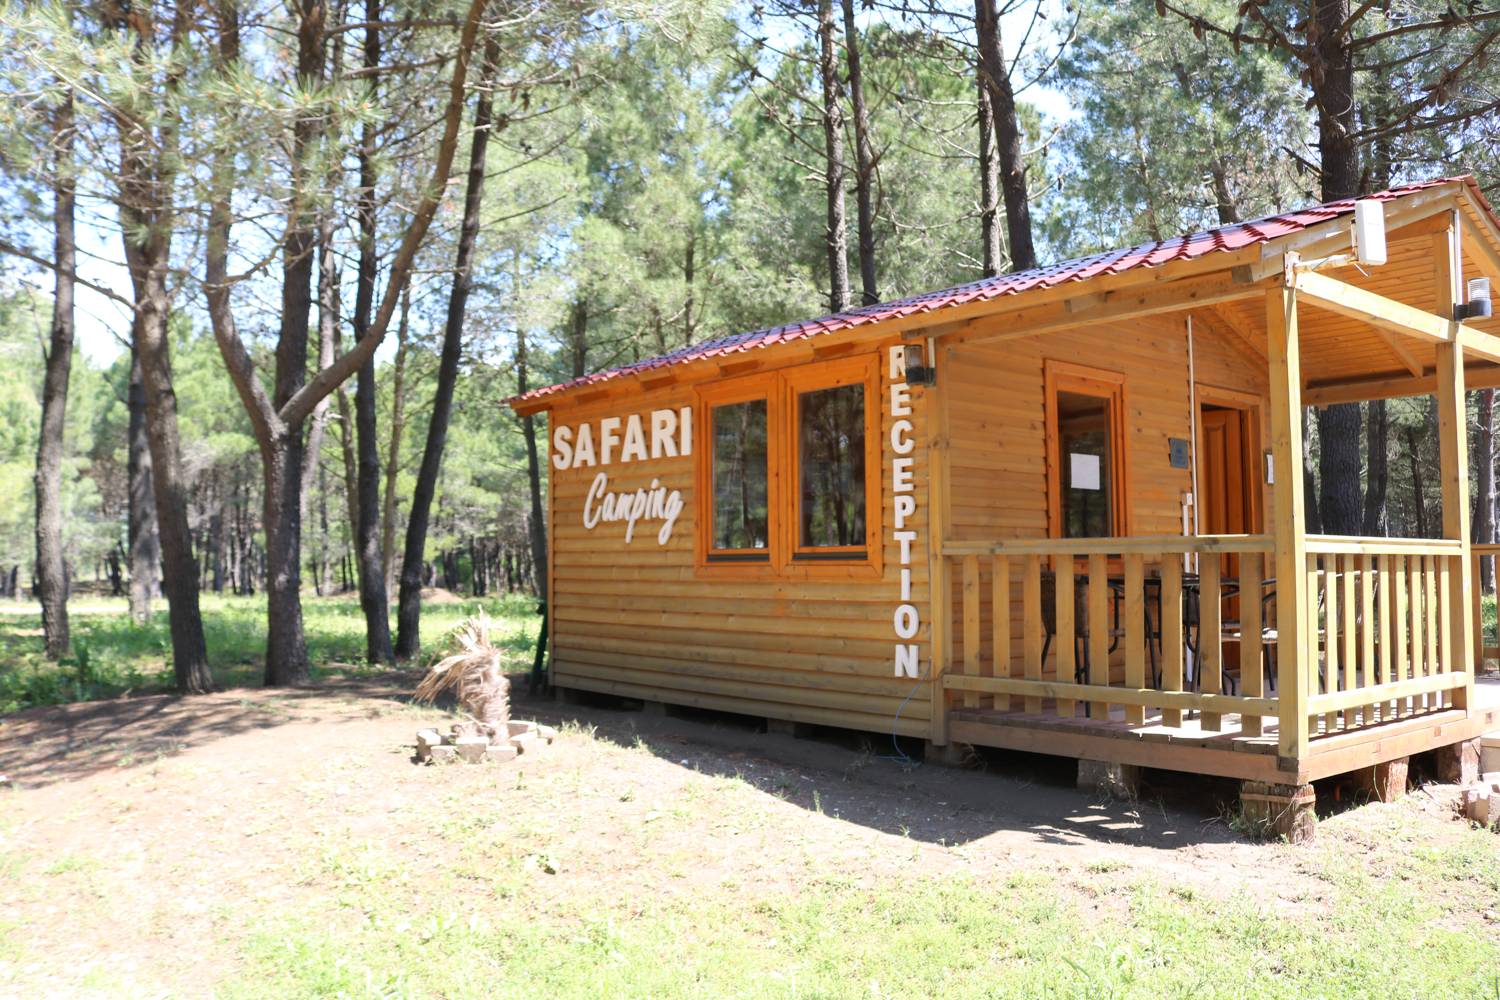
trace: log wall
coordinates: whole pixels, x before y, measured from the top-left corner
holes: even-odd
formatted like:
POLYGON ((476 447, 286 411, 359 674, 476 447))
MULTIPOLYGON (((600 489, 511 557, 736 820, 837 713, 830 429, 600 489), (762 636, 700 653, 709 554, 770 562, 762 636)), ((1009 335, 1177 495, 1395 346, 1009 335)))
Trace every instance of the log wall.
MULTIPOLYGON (((890 400, 885 341, 865 349, 880 354, 880 398, 867 402, 881 407, 881 491, 868 505, 880 509, 883 559, 880 577, 838 579, 746 578, 707 574, 695 564, 695 533, 700 512, 694 464, 706 457, 706 441, 694 440, 693 456, 566 470, 551 469, 553 680, 560 687, 869 731, 925 735, 929 716, 929 684, 895 676, 893 618, 900 601, 899 550, 892 536, 892 464, 890 400), (681 493, 685 506, 667 545, 657 545, 657 522, 641 521, 630 544, 624 544, 624 524, 603 523, 585 530, 582 519, 587 491, 599 471, 608 472, 612 491, 649 487, 652 480, 681 493)), ((928 557, 924 390, 912 388, 918 514, 907 524, 919 534, 913 557, 911 600, 921 611, 922 675, 928 671, 928 557)), ((588 404, 559 407, 550 416, 551 427, 661 409, 698 406, 693 386, 677 385, 662 390, 619 392, 588 404)))

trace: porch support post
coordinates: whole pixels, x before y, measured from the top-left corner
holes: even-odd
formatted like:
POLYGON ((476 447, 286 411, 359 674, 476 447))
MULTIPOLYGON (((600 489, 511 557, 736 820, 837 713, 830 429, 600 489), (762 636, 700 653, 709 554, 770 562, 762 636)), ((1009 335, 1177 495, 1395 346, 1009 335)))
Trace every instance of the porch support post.
MULTIPOLYGON (((1475 659, 1472 612, 1472 562, 1469 556, 1470 532, 1468 477, 1469 470, 1465 376, 1461 339, 1455 336, 1454 342, 1437 344, 1436 351, 1443 536, 1464 543, 1463 557, 1455 559, 1450 569, 1455 592, 1450 604, 1448 621, 1444 623, 1451 637, 1451 662, 1442 664, 1441 670, 1467 670, 1471 678, 1465 686, 1451 693, 1454 708, 1467 709, 1471 703, 1475 659)), ((1458 287, 1461 277, 1460 234, 1456 210, 1447 228, 1433 235, 1436 311, 1441 318, 1451 319, 1460 297, 1458 287)))
POLYGON ((944 388, 952 350, 945 345, 939 348, 941 362, 937 366, 938 376, 936 382, 925 389, 923 400, 927 434, 928 524, 929 557, 930 663, 930 708, 929 743, 939 748, 948 744, 947 699, 943 688, 944 677, 951 663, 953 647, 952 634, 953 622, 951 564, 940 552, 948 533, 949 442, 946 394, 944 388))
POLYGON ((1304 661, 1309 652, 1306 599, 1307 566, 1302 461, 1303 448, 1301 403, 1302 391, 1295 283, 1296 254, 1288 253, 1284 285, 1267 292, 1266 304, 1273 472, 1274 521, 1273 530, 1276 571, 1277 653, 1279 757, 1296 761, 1305 755, 1308 739, 1308 666, 1304 661))

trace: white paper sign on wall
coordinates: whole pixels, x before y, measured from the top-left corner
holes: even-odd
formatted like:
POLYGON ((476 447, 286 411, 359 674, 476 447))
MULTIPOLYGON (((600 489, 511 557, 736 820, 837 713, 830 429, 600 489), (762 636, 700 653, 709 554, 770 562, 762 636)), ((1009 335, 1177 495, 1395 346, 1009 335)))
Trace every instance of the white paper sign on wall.
POLYGON ((1070 453, 1070 488, 1084 490, 1099 490, 1101 486, 1101 461, 1099 456, 1079 453, 1070 453))

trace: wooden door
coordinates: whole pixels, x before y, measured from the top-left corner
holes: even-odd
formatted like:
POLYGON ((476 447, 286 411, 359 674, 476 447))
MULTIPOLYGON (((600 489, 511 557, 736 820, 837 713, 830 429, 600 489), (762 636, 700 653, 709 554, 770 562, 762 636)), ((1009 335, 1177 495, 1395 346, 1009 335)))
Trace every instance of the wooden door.
POLYGON ((1200 532, 1204 534, 1243 534, 1252 531, 1246 483, 1246 411, 1233 409, 1205 408, 1201 415, 1202 441, 1200 468, 1200 532))
MULTIPOLYGON (((1201 411, 1199 483, 1200 494, 1199 527, 1200 534, 1248 534, 1255 530, 1251 489, 1253 484, 1247 470, 1252 452, 1250 412, 1233 408, 1206 407, 1201 411)), ((1221 578, 1226 581, 1239 579, 1239 555, 1227 554, 1220 557, 1221 578)), ((1239 618, 1239 600, 1229 597, 1222 604, 1221 611, 1225 621, 1239 618)), ((1226 646, 1224 654, 1227 659, 1238 654, 1226 646)))

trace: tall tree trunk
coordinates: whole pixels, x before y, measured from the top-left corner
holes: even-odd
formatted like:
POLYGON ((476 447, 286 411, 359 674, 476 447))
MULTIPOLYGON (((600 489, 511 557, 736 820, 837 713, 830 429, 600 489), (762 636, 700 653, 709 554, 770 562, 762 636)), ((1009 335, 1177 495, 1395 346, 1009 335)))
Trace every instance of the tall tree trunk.
POLYGON ((394 549, 397 517, 397 485, 401 447, 405 426, 405 380, 408 345, 410 286, 403 290, 401 312, 397 330, 397 349, 393 365, 392 380, 391 427, 387 458, 381 532, 381 546, 384 586, 388 596, 395 591, 397 561, 394 549))
MULTIPOLYGON (((303 421, 285 421, 262 442, 267 577, 268 631, 265 676, 266 686, 298 686, 310 680, 301 601, 301 479, 305 446, 303 421)), ((314 203, 317 182, 313 174, 314 150, 323 130, 324 109, 308 109, 292 125, 290 202, 283 249, 280 320, 275 357, 272 404, 279 412, 306 385, 310 319, 319 212, 314 203)), ((321 0, 298 0, 297 75, 299 86, 310 93, 322 85, 326 60, 327 5, 321 0)))
POLYGON ((978 163, 980 179, 980 217, 983 277, 993 277, 1000 272, 1004 255, 1001 226, 998 160, 994 136, 994 116, 989 90, 981 78, 977 81, 978 163))
MULTIPOLYGON (((1304 446, 1302 460, 1302 470, 1304 482, 1306 532, 1311 533, 1322 533, 1322 527, 1316 469, 1313 453, 1308 443, 1313 441, 1317 424, 1314 408, 1303 407, 1303 436, 1304 446)), ((1319 441, 1319 455, 1322 451, 1322 442, 1319 441)))
MULTIPOLYGON (((134 347, 140 365, 162 565, 162 585, 168 604, 176 689, 185 694, 212 690, 199 604, 199 578, 188 518, 188 487, 181 463, 181 450, 168 333, 171 300, 167 281, 174 224, 174 183, 178 148, 177 121, 169 116, 156 136, 144 132, 140 124, 124 115, 115 116, 121 147, 118 169, 124 254, 135 296, 134 347)), ((134 35, 132 42, 137 60, 145 65, 156 42, 148 12, 142 19, 121 17, 116 26, 134 35)), ((171 45, 182 44, 192 23, 193 6, 181 2, 172 8, 171 45)))
POLYGON ((695 299, 695 258, 697 243, 697 232, 691 232, 686 241, 683 270, 684 283, 686 291, 683 312, 683 347, 689 346, 694 342, 696 326, 694 313, 695 299))
MULTIPOLYGON (((265 683, 278 687, 305 683, 310 675, 300 601, 301 522, 300 489, 303 426, 317 403, 374 357, 395 310, 400 293, 438 207, 458 143, 469 63, 484 11, 484 0, 470 0, 456 49, 439 139, 431 173, 391 263, 385 292, 368 328, 352 349, 308 381, 306 368, 312 258, 317 216, 314 148, 326 123, 326 108, 309 108, 292 126, 290 202, 282 251, 282 315, 270 398, 238 331, 229 301, 228 248, 233 215, 231 201, 236 163, 232 152, 215 156, 205 254, 205 286, 214 333, 226 368, 248 414, 262 453, 265 487, 268 630, 265 683)), ((326 9, 320 0, 299 0, 297 76, 307 91, 319 91, 325 62, 326 9)), ((217 60, 222 68, 233 68, 239 61, 238 9, 227 3, 218 7, 221 26, 217 60)), ((376 514, 361 504, 362 518, 376 514)))
POLYGON ((1332 534, 1351 535, 1359 533, 1362 516, 1359 441, 1362 421, 1358 403, 1320 409, 1317 414, 1320 454, 1319 511, 1324 532, 1332 534))
MULTIPOLYGON (((1326 201, 1355 197, 1359 192, 1360 175, 1358 149, 1354 136, 1356 116, 1353 59, 1349 49, 1350 33, 1344 28, 1350 13, 1348 0, 1315 0, 1315 12, 1308 26, 1308 40, 1315 54, 1310 77, 1318 121, 1322 197, 1326 201)), ((1361 421, 1358 404, 1335 404, 1319 412, 1320 444, 1320 511, 1323 531, 1330 534, 1356 534, 1361 527, 1360 485, 1358 475, 1361 421)))
MULTIPOLYGON (((1495 513, 1495 389, 1483 389, 1478 394, 1477 430, 1473 461, 1478 486, 1475 491, 1472 541, 1481 544, 1493 544, 1496 536, 1495 513)), ((1481 561, 1480 584, 1483 593, 1490 594, 1495 592, 1495 559, 1486 555, 1481 561)))
MULTIPOLYGON (((332 213, 324 213, 319 225, 318 248, 318 365, 321 370, 334 361, 339 321, 339 270, 334 244, 334 229, 332 213)), ((325 396, 314 409, 309 424, 302 473, 302 508, 304 519, 308 516, 309 496, 315 481, 314 472, 320 465, 331 399, 325 396)))
POLYGON ((461 226, 435 391, 424 449, 408 517, 398 598, 398 630, 396 652, 401 659, 413 658, 420 649, 420 630, 422 570, 430 518, 445 446, 461 355, 464 317, 473 282, 472 259, 482 213, 487 151, 494 125, 492 119, 493 85, 499 57, 499 41, 492 35, 487 41, 482 58, 461 226))
MULTIPOLYGON (((542 498, 542 473, 534 417, 528 413, 520 419, 527 451, 528 485, 530 508, 527 527, 534 573, 534 590, 543 601, 549 600, 548 577, 547 526, 544 520, 542 498)), ((518 328, 516 354, 517 392, 523 395, 529 388, 527 345, 524 330, 518 328)))
POLYGON ((1389 429, 1387 405, 1385 399, 1368 402, 1366 421, 1366 490, 1363 509, 1362 534, 1369 537, 1380 537, 1388 534, 1388 451, 1389 429))
POLYGON ((1019 271, 1037 267, 1037 262, 1033 242, 1026 175, 1017 110, 1004 54, 999 15, 993 0, 976 0, 976 30, 978 42, 978 73, 981 82, 989 91, 994 123, 994 136, 999 162, 1000 185, 1004 199, 1011 271, 1019 271))
POLYGON ((860 265, 862 304, 869 305, 879 301, 874 225, 873 186, 875 160, 862 81, 858 30, 856 26, 853 0, 841 0, 850 93, 854 122, 856 157, 856 192, 858 247, 860 265))
POLYGON ((581 296, 574 300, 571 311, 569 333, 569 343, 571 358, 571 373, 573 378, 582 378, 587 372, 588 329, 589 311, 587 300, 581 296))
POLYGON ((1239 224, 1242 220, 1229 187, 1227 166, 1222 155, 1215 157, 1211 165, 1211 177, 1217 217, 1220 226, 1239 224))
POLYGON ((169 294, 166 281, 168 256, 164 238, 151 240, 145 246, 134 243, 127 234, 126 258, 145 296, 135 303, 139 322, 132 326, 138 336, 135 348, 140 361, 146 408, 146 423, 162 562, 162 585, 168 604, 176 689, 183 693, 203 693, 212 689, 199 603, 198 568, 188 518, 188 486, 182 470, 180 439, 168 341, 169 294))
MULTIPOLYGON (((380 470, 375 367, 373 355, 361 365, 356 376, 355 409, 357 448, 358 517, 355 523, 360 602, 366 625, 366 659, 373 664, 393 662, 389 622, 389 608, 380 538, 380 470)), ((359 189, 357 211, 360 245, 356 298, 353 322, 357 340, 363 340, 368 333, 373 308, 378 265, 377 242, 375 146, 377 129, 369 120, 362 126, 359 152, 359 189)), ((380 65, 380 0, 366 0, 362 67, 372 71, 380 65)), ((376 86, 372 81, 370 93, 374 103, 376 86)))
POLYGON ((830 308, 834 313, 846 310, 850 304, 848 271, 844 181, 843 120, 839 91, 838 70, 834 37, 835 27, 831 0, 818 0, 819 70, 822 88, 822 120, 825 142, 825 182, 827 209, 825 241, 830 283, 830 308))
POLYGON ((1413 493, 1413 508, 1415 519, 1415 536, 1419 538, 1429 538, 1428 527, 1429 522, 1424 482, 1419 454, 1422 442, 1416 428, 1409 426, 1404 429, 1406 439, 1413 493))
POLYGON ((46 657, 56 660, 66 655, 70 645, 61 493, 67 399, 74 339, 74 307, 76 256, 73 99, 70 91, 55 110, 54 123, 57 148, 54 160, 54 300, 43 384, 41 422, 35 470, 35 526, 37 590, 41 605, 46 657))
MULTIPOLYGON (((160 548, 149 442, 146 433, 145 394, 136 344, 140 339, 138 333, 132 332, 131 368, 128 392, 128 452, 127 467, 129 571, 130 575, 129 608, 132 619, 141 625, 150 619, 152 599, 160 594, 160 548)), ((140 321, 137 315, 132 321, 132 331, 140 321)))

